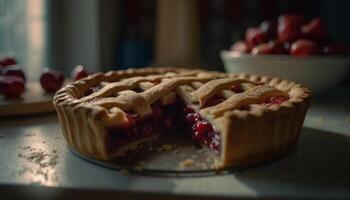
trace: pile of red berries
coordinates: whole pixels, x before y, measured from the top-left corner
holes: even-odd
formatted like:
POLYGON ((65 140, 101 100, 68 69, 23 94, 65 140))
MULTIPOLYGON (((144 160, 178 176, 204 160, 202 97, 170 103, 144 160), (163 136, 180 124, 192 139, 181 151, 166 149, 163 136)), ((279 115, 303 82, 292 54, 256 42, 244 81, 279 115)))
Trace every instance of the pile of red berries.
POLYGON ((349 53, 349 49, 345 44, 331 42, 326 26, 322 19, 318 17, 313 19, 309 22, 306 22, 303 16, 295 14, 284 14, 278 18, 277 22, 271 21, 265 21, 261 23, 259 27, 251 27, 246 30, 245 40, 238 41, 231 46, 231 50, 242 53, 250 53, 255 55, 262 54, 289 54, 295 56, 324 55, 337 55, 349 53))
MULTIPOLYGON (((0 59, 0 95, 4 95, 7 98, 15 98, 20 96, 25 90, 26 77, 25 74, 14 58, 8 57, 0 59)), ((49 93, 53 93, 60 89, 64 82, 64 77, 61 72, 50 69, 44 69, 40 77, 40 83, 45 92, 49 93)), ((89 75, 85 68, 79 64, 73 69, 72 74, 72 80, 78 80, 89 75)))

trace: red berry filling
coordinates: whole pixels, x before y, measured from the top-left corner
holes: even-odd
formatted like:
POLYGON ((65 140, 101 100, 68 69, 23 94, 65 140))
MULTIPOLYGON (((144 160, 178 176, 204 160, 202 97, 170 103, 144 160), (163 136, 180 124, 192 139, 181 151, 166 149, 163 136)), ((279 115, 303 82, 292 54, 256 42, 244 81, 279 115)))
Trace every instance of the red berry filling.
POLYGON ((267 106, 273 105, 276 104, 281 104, 289 99, 287 98, 289 97, 279 96, 274 96, 276 97, 271 97, 264 102, 263 104, 267 106))
POLYGON ((185 116, 187 123, 192 124, 193 124, 199 120, 200 118, 199 114, 197 113, 189 113, 185 116))
POLYGON ((128 121, 122 125, 121 126, 111 127, 108 128, 108 133, 109 131, 108 138, 109 142, 108 143, 108 147, 107 147, 109 151, 114 151, 119 149, 127 144, 147 137, 150 136, 157 131, 161 124, 157 121, 149 118, 143 120, 139 119, 137 115, 133 114, 128 114, 127 119, 128 117, 128 121))
POLYGON ((109 151, 115 151, 128 144, 151 136, 160 133, 166 132, 167 129, 171 127, 181 127, 181 125, 185 124, 184 120, 178 120, 183 118, 182 115, 182 111, 183 105, 177 103, 173 105, 169 106, 165 106, 161 107, 157 102, 152 108, 153 114, 147 118, 141 119, 137 114, 131 113, 127 114, 128 121, 122 125, 108 128, 108 147, 107 147, 109 151))
MULTIPOLYGON (((160 102, 153 105, 152 108, 153 114, 146 118, 142 119, 136 114, 130 112, 127 116, 128 120, 124 125, 108 128, 108 147, 109 151, 115 151, 128 144, 151 136, 155 134, 160 134, 166 132, 170 128, 176 128, 190 133, 194 142, 205 145, 218 155, 220 151, 221 140, 220 135, 210 123, 210 122, 202 118, 196 110, 189 106, 184 106, 182 102, 176 101, 174 105, 161 106, 160 102)), ((288 100, 288 98, 283 96, 269 97, 265 102, 261 104, 268 106, 275 104, 280 104, 288 100)), ((222 102, 224 98, 216 96, 207 101, 206 106, 212 106, 222 102)), ((239 108, 239 110, 249 110, 251 105, 244 105, 239 108)), ((237 92, 242 89, 234 88, 237 92)))
POLYGON ((237 93, 241 93, 244 92, 240 85, 234 85, 230 88, 233 92, 237 93))
MULTIPOLYGON (((219 133, 215 131, 211 124, 207 121, 201 118, 198 112, 196 112, 192 109, 193 112, 190 112, 185 115, 187 123, 191 126, 191 134, 194 141, 200 143, 204 144, 214 151, 215 153, 219 153, 220 151, 220 138, 219 133)), ((190 107, 186 106, 188 107, 185 107, 185 110, 189 110, 190 107)))
POLYGON ((188 106, 185 106, 184 111, 185 114, 190 113, 192 113, 196 111, 192 108, 188 106))
POLYGON ((84 92, 84 96, 87 96, 100 90, 102 87, 101 85, 94 85, 89 88, 84 92))

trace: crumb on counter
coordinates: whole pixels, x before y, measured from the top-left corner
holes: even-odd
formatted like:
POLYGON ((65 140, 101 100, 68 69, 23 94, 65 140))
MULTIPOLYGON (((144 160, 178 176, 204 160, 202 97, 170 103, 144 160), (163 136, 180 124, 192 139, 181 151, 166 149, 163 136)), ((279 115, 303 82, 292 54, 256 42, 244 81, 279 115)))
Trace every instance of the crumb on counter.
POLYGON ((173 145, 167 144, 162 144, 161 147, 164 151, 169 151, 173 149, 173 145))
POLYGON ((193 166, 194 162, 192 159, 185 159, 187 160, 183 160, 180 164, 180 168, 185 168, 193 166))
POLYGON ((345 121, 350 124, 350 117, 346 117, 348 118, 345 118, 345 121))
POLYGON ((129 170, 125 169, 122 169, 121 172, 123 175, 129 175, 130 174, 129 170))
POLYGON ((320 117, 318 118, 321 123, 325 121, 326 119, 324 117, 320 117))
POLYGON ((138 165, 133 168, 135 171, 141 171, 145 168, 141 165, 138 165))
POLYGON ((144 168, 145 162, 144 161, 140 161, 133 169, 136 171, 142 171, 144 168))

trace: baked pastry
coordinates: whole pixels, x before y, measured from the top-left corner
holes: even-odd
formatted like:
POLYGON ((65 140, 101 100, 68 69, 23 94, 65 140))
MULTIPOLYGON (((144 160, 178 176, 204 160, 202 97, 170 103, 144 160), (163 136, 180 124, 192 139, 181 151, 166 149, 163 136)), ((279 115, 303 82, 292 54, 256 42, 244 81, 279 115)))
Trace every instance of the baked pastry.
POLYGON ((98 73, 68 85, 57 92, 54 98, 54 105, 57 111, 64 136, 68 144, 77 151, 83 154, 97 159, 108 160, 121 156, 129 152, 140 144, 155 138, 170 128, 178 127, 186 129, 191 133, 183 136, 192 136, 193 140, 209 151, 212 155, 218 168, 251 164, 276 158, 288 152, 296 145, 310 101, 310 93, 308 89, 298 84, 277 78, 264 77, 242 74, 232 74, 198 70, 194 70, 168 67, 162 68, 129 69, 122 71, 114 71, 104 74, 98 73))

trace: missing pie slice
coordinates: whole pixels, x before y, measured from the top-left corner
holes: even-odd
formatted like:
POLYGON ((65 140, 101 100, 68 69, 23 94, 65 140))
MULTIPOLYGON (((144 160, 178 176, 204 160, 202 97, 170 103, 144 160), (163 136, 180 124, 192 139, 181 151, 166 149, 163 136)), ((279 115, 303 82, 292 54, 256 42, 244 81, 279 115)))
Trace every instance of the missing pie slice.
POLYGON ((140 144, 155 138, 161 134, 167 134, 168 130, 181 128, 187 133, 182 137, 192 137, 194 141, 211 153, 215 160, 216 168, 222 168, 232 166, 247 165, 276 158, 288 152, 296 145, 310 101, 310 94, 309 90, 295 83, 276 78, 224 73, 168 67, 162 68, 129 69, 122 71, 114 71, 103 74, 98 73, 68 85, 56 93, 54 100, 54 105, 57 111, 65 139, 70 146, 81 153, 97 159, 108 160, 130 153, 140 144))

